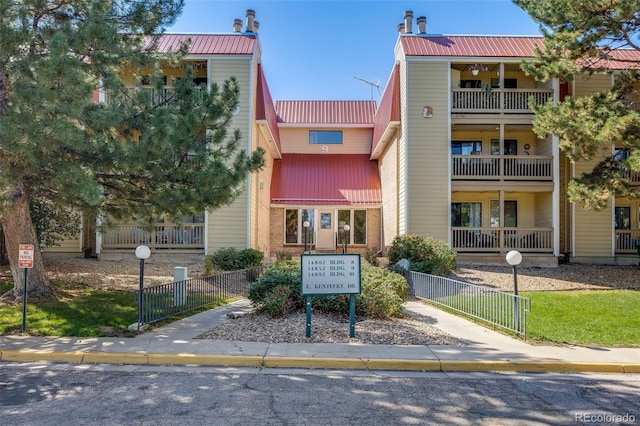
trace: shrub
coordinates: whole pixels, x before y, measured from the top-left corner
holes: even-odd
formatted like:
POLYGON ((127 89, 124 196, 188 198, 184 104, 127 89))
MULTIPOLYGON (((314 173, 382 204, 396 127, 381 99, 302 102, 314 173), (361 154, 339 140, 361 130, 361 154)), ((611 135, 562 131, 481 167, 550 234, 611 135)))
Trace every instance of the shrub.
POLYGON ((240 270, 260 266, 264 258, 264 254, 257 250, 250 248, 240 250, 232 247, 227 248, 221 248, 212 254, 205 256, 205 266, 204 275, 210 275, 215 271, 229 271, 240 270))
POLYGON ((366 261, 370 264, 374 266, 378 266, 378 256, 377 258, 378 253, 378 249, 376 248, 372 248, 368 247, 365 252, 364 256, 366 261))
MULTIPOLYGON (((264 270, 262 275, 258 281, 250 286, 248 297, 260 311, 275 316, 284 316, 292 312, 304 311, 306 303, 306 296, 301 296, 301 268, 300 261, 279 261, 264 270)), ((356 296, 356 313, 367 317, 382 318, 387 318, 400 315, 403 303, 407 300, 407 282, 403 276, 383 268, 373 266, 364 261, 361 266, 361 294, 356 296)), ((323 312, 345 315, 349 314, 349 295, 337 294, 338 295, 314 296, 312 303, 314 309, 323 312)))
POLYGON ((393 241, 388 253, 389 263, 393 265, 401 259, 406 258, 410 263, 410 269, 418 272, 422 272, 442 276, 446 276, 455 269, 455 252, 444 242, 429 236, 424 237, 414 234, 407 235, 398 235, 393 241))
POLYGON ((305 299, 301 296, 300 270, 301 266, 299 261, 287 261, 277 262, 265 269, 259 280, 250 286, 248 296, 249 300, 260 310, 266 310, 277 311, 281 308, 276 308, 277 301, 280 300, 280 306, 288 308, 286 313, 295 311, 304 308, 305 304, 305 299), (285 292, 282 288, 276 289, 278 287, 290 288, 290 292, 285 292), (285 304, 285 294, 287 299, 285 304))
POLYGON ((279 251, 277 252, 276 253, 276 259, 279 263, 279 261, 292 260, 292 254, 288 252, 283 251, 279 251))

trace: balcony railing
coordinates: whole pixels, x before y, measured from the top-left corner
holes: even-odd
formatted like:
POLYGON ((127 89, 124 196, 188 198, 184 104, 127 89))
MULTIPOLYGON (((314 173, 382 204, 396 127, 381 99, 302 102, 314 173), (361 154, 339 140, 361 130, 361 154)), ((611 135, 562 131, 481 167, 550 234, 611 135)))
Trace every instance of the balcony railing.
POLYGON ((519 180, 552 181, 553 177, 553 156, 544 156, 526 155, 522 156, 514 155, 508 156, 486 155, 452 155, 452 179, 457 180, 461 180, 473 178, 475 180, 519 180))
MULTIPOLYGON (((137 86, 139 87, 131 87, 127 89, 127 96, 132 97, 137 92, 144 91, 148 97, 151 105, 155 106, 163 104, 171 100, 176 91, 175 87, 166 86, 160 89, 156 89, 155 87, 137 86)), ((115 95, 110 92, 106 92, 106 101, 107 103, 111 101, 115 95)), ((203 90, 201 87, 196 87, 194 93, 196 96, 200 96, 203 90)))
POLYGON ((452 89, 452 113, 533 113, 528 105, 529 99, 532 96, 537 106, 544 103, 553 98, 553 90, 549 89, 491 89, 491 91, 483 89, 452 89))
POLYGON ((615 250, 616 254, 638 254, 638 248, 640 245, 640 230, 616 230, 616 248, 615 250))
POLYGON ((512 250, 517 250, 525 253, 529 252, 536 253, 553 253, 553 228, 531 228, 493 227, 489 228, 469 227, 452 227, 452 249, 460 253, 501 253, 512 250))
POLYGON ((123 249, 134 248, 142 244, 149 246, 152 249, 204 249, 204 224, 200 223, 164 223, 155 225, 151 230, 146 230, 135 224, 122 224, 110 229, 104 233, 102 237, 102 245, 103 249, 123 249))

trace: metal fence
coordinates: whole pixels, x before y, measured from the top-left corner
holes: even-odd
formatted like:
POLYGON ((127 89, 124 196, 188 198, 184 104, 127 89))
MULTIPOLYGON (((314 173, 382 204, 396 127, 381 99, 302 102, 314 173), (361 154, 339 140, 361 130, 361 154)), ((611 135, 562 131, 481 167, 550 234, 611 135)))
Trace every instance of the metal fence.
POLYGON ((263 268, 252 268, 237 271, 223 272, 213 276, 196 278, 143 288, 142 293, 138 290, 134 292, 134 301, 140 308, 140 299, 142 299, 142 307, 140 311, 139 325, 153 323, 175 315, 199 308, 215 302, 237 297, 247 297, 250 285, 257 280, 263 268))
POLYGON ((426 300, 502 328, 513 331, 526 337, 527 314, 530 310, 530 299, 522 296, 464 282, 427 274, 412 271, 407 274, 409 281, 411 294, 418 298, 426 300))

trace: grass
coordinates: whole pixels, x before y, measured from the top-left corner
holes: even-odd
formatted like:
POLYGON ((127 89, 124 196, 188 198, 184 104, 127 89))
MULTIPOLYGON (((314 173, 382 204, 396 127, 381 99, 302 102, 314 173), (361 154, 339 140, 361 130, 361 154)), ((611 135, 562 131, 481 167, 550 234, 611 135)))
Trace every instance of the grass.
POLYGON ((580 345, 612 347, 640 347, 640 290, 601 290, 599 291, 537 292, 529 292, 522 294, 531 299, 531 311, 527 317, 527 337, 538 341, 575 344, 580 345))
MULTIPOLYGON (((136 334, 127 330, 128 326, 138 321, 138 308, 130 291, 99 291, 87 286, 69 285, 55 283, 51 285, 55 290, 56 295, 55 299, 28 299, 26 321, 28 335, 89 337, 132 336, 136 334)), ((11 305, 0 305, 0 336, 21 333, 23 314, 22 302, 11 305)), ((207 306, 174 316, 168 320, 154 324, 154 326, 173 321, 229 302, 228 300, 220 300, 207 306)), ((12 284, 4 282, 0 284, 0 294, 11 289, 12 284)))

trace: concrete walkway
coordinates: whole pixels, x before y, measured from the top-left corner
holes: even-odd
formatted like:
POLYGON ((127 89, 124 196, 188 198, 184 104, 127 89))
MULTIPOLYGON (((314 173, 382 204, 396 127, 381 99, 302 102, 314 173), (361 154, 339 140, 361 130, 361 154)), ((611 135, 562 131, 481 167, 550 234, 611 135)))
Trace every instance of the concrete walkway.
POLYGON ((237 366, 341 369, 440 371, 483 371, 640 373, 640 348, 601 348, 570 346, 542 346, 529 344, 418 302, 408 302, 405 308, 417 316, 447 333, 465 341, 467 346, 429 345, 402 346, 392 345, 302 343, 263 343, 201 339, 195 337, 228 320, 227 314, 233 312, 249 312, 252 308, 246 299, 238 302, 189 317, 131 338, 69 338, 6 336, 0 338, 0 362, 24 362, 43 361, 94 364, 102 363, 131 364, 237 366))

